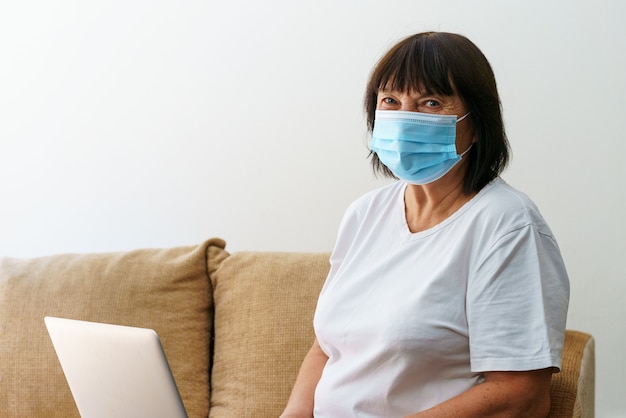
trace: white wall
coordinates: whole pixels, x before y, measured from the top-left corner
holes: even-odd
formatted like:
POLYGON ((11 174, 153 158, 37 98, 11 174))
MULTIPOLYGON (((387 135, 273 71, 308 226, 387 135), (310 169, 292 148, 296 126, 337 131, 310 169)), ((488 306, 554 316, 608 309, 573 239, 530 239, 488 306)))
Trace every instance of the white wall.
POLYGON ((390 45, 406 34, 431 29, 461 32, 474 40, 490 59, 498 78, 514 159, 504 178, 533 197, 556 233, 571 275, 572 295, 568 327, 592 332, 597 339, 597 412, 599 417, 626 416, 624 389, 626 338, 622 319, 626 318, 624 273, 626 193, 626 137, 626 61, 626 3, 608 0, 584 1, 416 1, 206 1, 101 1, 4 1, 0 6, 0 255, 33 256, 62 252, 106 251, 196 243, 215 235, 227 239, 229 249, 325 251, 332 247, 338 222, 347 204, 363 192, 383 183, 373 179, 366 158, 366 133, 361 103, 365 80, 373 64, 390 45))

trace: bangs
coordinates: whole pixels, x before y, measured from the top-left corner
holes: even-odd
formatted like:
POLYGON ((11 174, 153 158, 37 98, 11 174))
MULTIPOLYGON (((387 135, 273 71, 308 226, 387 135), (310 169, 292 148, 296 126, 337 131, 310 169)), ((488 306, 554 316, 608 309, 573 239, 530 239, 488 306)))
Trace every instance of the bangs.
POLYGON ((437 94, 449 96, 456 94, 451 79, 451 74, 448 60, 444 53, 433 42, 429 42, 428 37, 422 37, 399 45, 389 53, 385 60, 381 62, 372 77, 376 90, 411 91, 417 91, 429 94, 437 94))

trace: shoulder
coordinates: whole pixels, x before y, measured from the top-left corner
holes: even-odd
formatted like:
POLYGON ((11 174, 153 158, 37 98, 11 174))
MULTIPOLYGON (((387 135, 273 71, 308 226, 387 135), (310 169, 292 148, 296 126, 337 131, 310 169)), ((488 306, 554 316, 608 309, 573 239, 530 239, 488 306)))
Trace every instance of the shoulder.
POLYGON ((552 234, 537 206, 528 195, 513 187, 500 178, 497 178, 489 184, 475 197, 475 201, 472 209, 478 221, 487 222, 496 227, 513 230, 527 226, 535 226, 542 233, 548 235, 552 234))
MULTIPOLYGON (((345 247, 350 247, 355 241, 360 234, 368 236, 373 229, 377 229, 380 234, 380 229, 387 230, 382 225, 388 226, 393 224, 393 220, 397 217, 397 209, 403 195, 405 184, 399 181, 370 191, 364 194, 355 200, 349 205, 344 214, 339 227, 336 243, 335 251, 340 252, 339 249, 345 247)), ((366 239, 358 241, 365 242, 366 239)))
POLYGON ((478 195, 478 201, 484 205, 493 206, 498 209, 519 209, 526 210, 530 208, 534 209, 536 204, 524 193, 513 187, 501 178, 498 177, 486 186, 478 195))

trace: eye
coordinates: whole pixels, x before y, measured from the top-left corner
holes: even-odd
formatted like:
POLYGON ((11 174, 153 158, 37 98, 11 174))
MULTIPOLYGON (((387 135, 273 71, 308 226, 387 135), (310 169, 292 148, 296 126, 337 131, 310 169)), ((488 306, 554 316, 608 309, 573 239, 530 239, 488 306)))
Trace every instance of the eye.
POLYGON ((418 103, 418 110, 422 112, 429 113, 439 113, 442 108, 442 102, 435 97, 431 96, 429 97, 425 97, 421 99, 418 103))
POLYGON ((394 110, 399 108, 400 106, 400 102, 392 96, 388 95, 381 95, 380 97, 379 95, 379 100, 377 105, 377 109, 382 110, 394 110))

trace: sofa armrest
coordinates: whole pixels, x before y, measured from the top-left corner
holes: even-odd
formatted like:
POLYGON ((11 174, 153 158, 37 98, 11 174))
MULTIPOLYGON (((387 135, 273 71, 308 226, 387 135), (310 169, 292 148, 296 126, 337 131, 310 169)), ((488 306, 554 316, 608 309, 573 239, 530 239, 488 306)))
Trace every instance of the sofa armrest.
POLYGON ((563 358, 561 372, 552 376, 551 395, 552 402, 550 418, 593 418, 595 409, 595 343, 593 338, 590 334, 572 330, 567 330, 563 350, 563 358))

